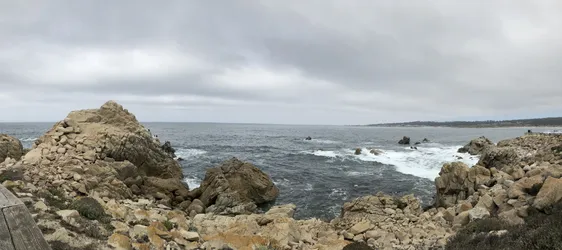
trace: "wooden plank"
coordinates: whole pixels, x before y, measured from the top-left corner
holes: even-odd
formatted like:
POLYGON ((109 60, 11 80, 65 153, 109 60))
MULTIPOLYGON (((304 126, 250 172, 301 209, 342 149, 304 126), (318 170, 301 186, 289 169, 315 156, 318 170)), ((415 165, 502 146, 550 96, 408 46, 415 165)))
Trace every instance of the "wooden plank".
POLYGON ((9 190, 2 185, 0 185, 0 194, 1 192, 2 196, 0 196, 0 207, 3 207, 17 205, 23 205, 23 202, 18 198, 9 190))
POLYGON ((25 205, 18 205, 9 207, 3 209, 3 212, 12 237, 12 240, 16 250, 49 250, 51 249, 45 240, 40 230, 31 216, 25 205))
MULTIPOLYGON (((0 209, 12 205, 10 200, 3 194, 4 193, 0 191, 0 209)), ((0 184, 0 189, 4 188, 3 185, 0 184)))
POLYGON ((0 249, 11 250, 15 250, 14 246, 13 245, 11 235, 5 220, 4 215, 0 209, 0 249))

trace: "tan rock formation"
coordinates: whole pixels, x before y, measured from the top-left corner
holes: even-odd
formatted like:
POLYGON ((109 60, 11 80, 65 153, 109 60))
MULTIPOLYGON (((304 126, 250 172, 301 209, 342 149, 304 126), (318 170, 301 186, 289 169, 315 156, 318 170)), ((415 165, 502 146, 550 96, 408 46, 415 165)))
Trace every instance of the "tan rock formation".
POLYGON ((200 188, 201 194, 199 198, 205 207, 207 207, 206 212, 218 214, 245 214, 255 212, 256 205, 268 202, 273 201, 277 198, 279 191, 269 176, 253 165, 234 158, 225 162, 219 166, 208 170, 200 188))
POLYGON ((24 150, 22 145, 20 141, 18 139, 8 135, 4 134, 0 134, 0 162, 2 162, 7 158, 13 158, 11 159, 19 160, 23 154, 24 150))

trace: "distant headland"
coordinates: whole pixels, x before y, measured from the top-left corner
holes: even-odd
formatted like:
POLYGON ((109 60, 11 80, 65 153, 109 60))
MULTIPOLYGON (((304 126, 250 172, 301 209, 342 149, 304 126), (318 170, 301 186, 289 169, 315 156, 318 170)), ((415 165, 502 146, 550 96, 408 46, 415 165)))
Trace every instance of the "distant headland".
POLYGON ((474 121, 446 121, 442 122, 432 121, 415 121, 399 123, 385 123, 364 125, 362 126, 383 127, 444 127, 467 128, 483 128, 506 127, 562 127, 562 117, 549 117, 545 118, 522 119, 510 120, 496 120, 474 121))

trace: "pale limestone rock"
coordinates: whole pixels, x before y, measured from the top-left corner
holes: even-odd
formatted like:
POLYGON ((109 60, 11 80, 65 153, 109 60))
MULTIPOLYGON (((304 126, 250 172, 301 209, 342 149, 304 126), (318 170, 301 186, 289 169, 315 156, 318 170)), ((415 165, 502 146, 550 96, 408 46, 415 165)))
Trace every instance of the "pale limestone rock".
POLYGON ((113 247, 117 250, 131 250, 131 240, 126 236, 118 233, 114 233, 114 234, 110 236, 108 240, 108 244, 113 247))
POLYGON ((372 228, 374 228, 373 227, 370 222, 366 221, 361 221, 353 226, 353 227, 349 229, 349 232, 354 235, 360 234, 365 232, 372 228))

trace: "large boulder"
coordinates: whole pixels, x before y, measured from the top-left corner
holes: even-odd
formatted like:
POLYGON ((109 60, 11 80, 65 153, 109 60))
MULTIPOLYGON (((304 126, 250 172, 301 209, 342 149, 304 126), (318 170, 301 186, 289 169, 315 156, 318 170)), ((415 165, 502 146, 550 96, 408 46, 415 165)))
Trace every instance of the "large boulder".
POLYGON ((255 166, 250 163, 243 162, 235 158, 232 158, 221 165, 217 167, 207 170, 205 177, 200 187, 201 194, 199 198, 207 208, 205 211, 217 214, 248 214, 256 211, 257 205, 273 201, 279 196, 279 190, 275 185, 270 177, 255 166))
POLYGON ((3 162, 7 157, 17 160, 19 160, 23 154, 24 150, 22 145, 20 141, 18 139, 8 135, 4 134, 0 134, 0 162, 3 162))
POLYGON ((493 147, 485 151, 479 160, 478 165, 481 165, 487 168, 495 168, 502 171, 505 167, 514 166, 518 165, 521 161, 521 159, 518 154, 516 149, 512 147, 493 147))
POLYGON ((542 210, 547 209, 551 207, 555 204, 562 200, 562 179, 556 178, 548 177, 542 186, 534 201, 533 206, 538 209, 542 210))
POLYGON ((471 195, 482 185, 488 185, 491 179, 491 171, 481 166, 477 165, 471 168, 470 168, 465 164, 461 162, 454 162, 445 164, 444 165, 435 181, 436 191, 436 207, 453 207, 459 201, 467 199, 471 195))
POLYGON ((459 153, 468 153, 472 155, 480 155, 484 153, 487 149, 495 146, 495 144, 487 138, 483 136, 480 137, 472 140, 467 144, 458 150, 459 153))

